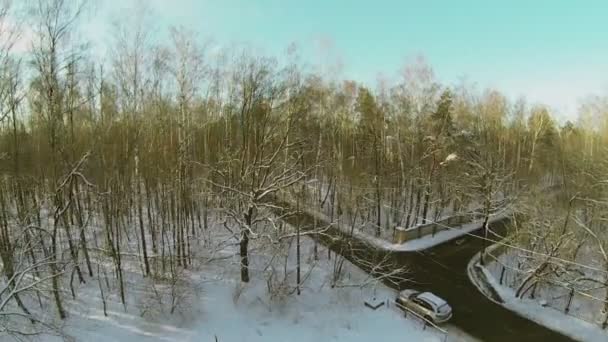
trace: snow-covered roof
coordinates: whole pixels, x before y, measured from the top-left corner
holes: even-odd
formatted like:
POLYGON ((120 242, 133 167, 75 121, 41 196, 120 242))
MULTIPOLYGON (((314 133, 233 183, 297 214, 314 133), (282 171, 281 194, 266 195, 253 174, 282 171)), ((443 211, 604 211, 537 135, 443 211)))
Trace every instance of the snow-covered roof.
POLYGON ((441 298, 429 292, 424 292, 417 296, 417 297, 426 301, 436 306, 436 307, 440 307, 446 304, 447 304, 447 302, 441 298))

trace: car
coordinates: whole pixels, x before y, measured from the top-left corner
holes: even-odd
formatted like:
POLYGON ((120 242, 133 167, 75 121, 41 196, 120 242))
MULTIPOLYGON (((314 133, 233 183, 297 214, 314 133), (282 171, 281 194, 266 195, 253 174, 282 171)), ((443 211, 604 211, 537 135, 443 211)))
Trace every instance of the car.
POLYGON ((443 299, 430 292, 422 292, 411 289, 406 289, 399 293, 396 299, 396 303, 405 310, 412 312, 423 318, 436 324, 446 323, 452 316, 452 309, 448 303, 443 299))

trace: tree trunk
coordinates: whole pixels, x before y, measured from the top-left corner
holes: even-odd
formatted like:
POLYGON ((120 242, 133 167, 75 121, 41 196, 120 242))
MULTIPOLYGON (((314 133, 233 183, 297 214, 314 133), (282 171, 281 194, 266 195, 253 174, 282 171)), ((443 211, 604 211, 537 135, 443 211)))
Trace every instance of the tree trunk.
POLYGON ((250 207, 245 215, 245 220, 247 227, 241 229, 241 235, 240 247, 241 267, 241 281, 247 283, 248 283, 250 279, 249 274, 248 246, 249 240, 249 230, 251 227, 253 216, 254 207, 250 207))
POLYGON ((374 150, 375 160, 374 158, 375 163, 376 183, 376 208, 377 212, 376 223, 376 236, 381 236, 381 203, 382 199, 381 194, 381 187, 380 164, 380 157, 377 144, 377 138, 374 134, 374 150))
POLYGON ((247 229, 243 229, 241 233, 240 249, 241 265, 241 281, 246 283, 249 282, 249 272, 248 265, 249 267, 248 257, 248 253, 249 233, 247 229))
POLYGON ((61 298, 60 294, 58 276, 59 272, 57 266, 57 235, 58 231, 57 222, 56 220, 55 222, 52 235, 51 248, 51 271, 54 275, 58 275, 52 277, 52 284, 53 294, 55 301, 57 310, 60 318, 64 320, 67 316, 63 307, 61 298))
POLYGON ((422 224, 428 223, 427 217, 429 205, 431 188, 429 183, 425 186, 424 195, 424 203, 422 213, 422 224))
POLYGON ((484 234, 484 238, 482 241, 482 250, 480 256, 480 263, 482 266, 485 265, 485 256, 488 240, 487 242, 488 236, 488 230, 489 214, 485 214, 484 221, 482 225, 484 234))
POLYGON ((145 275, 148 276, 150 275, 150 269, 147 251, 147 246, 145 233, 145 229, 143 219, 142 197, 141 192, 141 183, 139 179, 136 179, 137 185, 136 184, 137 190, 137 198, 138 196, 137 203, 138 219, 139 223, 141 240, 142 246, 143 258, 145 269, 145 275))
POLYGON ((411 218, 414 207, 413 202, 414 204, 414 180, 410 178, 409 187, 409 194, 408 207, 406 220, 405 225, 406 228, 410 227, 411 218))
POLYGON ((74 267, 78 276, 80 283, 85 283, 84 279, 79 266, 78 259, 76 252, 76 250, 71 234, 70 224, 66 216, 67 211, 62 214, 61 218, 64 225, 64 229, 67 237, 69 252, 70 250, 70 255, 74 264, 74 267))
MULTIPOLYGON (((83 216, 82 212, 83 212, 81 204, 79 200, 76 200, 76 206, 77 210, 76 215, 77 221, 80 228, 80 240, 81 246, 89 274, 90 277, 93 277, 93 272, 89 255, 86 237, 85 230, 85 223, 82 216, 83 216)), ((77 181, 75 181, 76 193, 80 193, 79 188, 77 181)), ((89 193, 87 193, 87 197, 90 201, 89 193)))
POLYGON ((420 216, 420 212, 421 206, 420 207, 421 197, 421 188, 419 183, 416 192, 416 200, 414 221, 413 224, 414 226, 418 224, 418 221, 420 216))
POLYGON ((297 209, 298 218, 296 228, 296 256, 297 260, 296 279, 296 283, 297 295, 300 295, 301 272, 300 263, 300 227, 299 204, 299 200, 298 198, 297 207, 296 211, 297 209))

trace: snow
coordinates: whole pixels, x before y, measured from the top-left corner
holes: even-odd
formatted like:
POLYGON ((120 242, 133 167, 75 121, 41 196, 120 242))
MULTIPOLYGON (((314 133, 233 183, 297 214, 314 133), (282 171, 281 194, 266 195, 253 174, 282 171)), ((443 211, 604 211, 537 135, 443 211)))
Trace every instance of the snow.
MULTIPOLYGON (((482 221, 475 221, 467 224, 438 232, 434 236, 430 235, 424 236, 420 238, 408 241, 402 244, 393 244, 385 242, 385 246, 384 249, 395 251, 418 251, 427 249, 438 245, 458 238, 467 235, 472 232, 481 228, 482 221)), ((491 223, 505 218, 503 215, 492 218, 489 222, 491 223)))
MULTIPOLYGON (((355 191, 362 195, 362 202, 358 204, 360 206, 359 214, 354 217, 345 210, 339 216, 335 207, 333 211, 335 219, 337 217, 344 222, 355 222, 356 229, 370 236, 376 237, 377 229, 375 213, 377 203, 373 197, 363 195, 365 191, 361 192, 361 190, 366 190, 375 191, 373 187, 367 188, 362 188, 354 187, 355 191)), ((394 203, 383 201, 380 209, 382 221, 379 238, 389 242, 393 240, 393 227, 406 224, 405 219, 408 215, 407 210, 416 207, 422 207, 423 203, 417 203, 414 197, 408 208, 400 207, 394 207, 394 203)), ((309 191, 309 207, 319 211, 327 216, 331 215, 332 209, 332 204, 330 198, 325 196, 330 189, 328 182, 320 182, 316 179, 308 182, 307 186, 309 191), (318 206, 324 197, 326 200, 323 207, 318 206)), ((442 203, 439 198, 432 198, 429 204, 428 214, 437 221, 441 221, 460 213, 453 211, 453 203, 448 203, 442 208, 436 207, 442 203)), ((427 223, 429 222, 412 211, 410 215, 411 220, 405 228, 409 228, 422 222, 427 223)), ((473 199, 462 210, 465 212, 472 212, 478 210, 481 204, 473 199)), ((338 188, 346 194, 352 190, 347 186, 340 187, 338 188)), ((335 204, 339 208, 339 198, 335 204)), ((421 197, 420 201, 424 201, 421 197)))
POLYGON ((469 262, 469 276, 474 284, 485 294, 484 290, 480 288, 479 279, 473 279, 475 276, 471 269, 474 267, 480 268, 486 279, 485 285, 491 286, 505 303, 499 303, 491 298, 490 299, 510 310, 518 314, 539 324, 577 340, 589 342, 604 342, 608 340, 608 331, 602 330, 600 326, 565 314, 562 312, 549 307, 543 306, 540 301, 525 298, 521 299, 515 297, 515 291, 511 288, 506 286, 500 285, 498 280, 493 275, 487 267, 479 265, 479 254, 469 262))
MULTIPOLYGON (((595 244, 586 244, 579 249, 575 262, 588 267, 576 267, 575 272, 558 275, 554 274, 548 279, 552 282, 543 282, 536 288, 535 295, 540 301, 544 301, 546 306, 563 311, 569 306, 568 314, 591 323, 597 322, 601 324, 605 316, 601 314, 606 296, 606 287, 602 285, 605 275, 601 270, 605 267, 599 250, 595 244), (571 289, 565 286, 559 285, 561 283, 570 283, 574 285, 575 292, 570 302, 570 295, 571 289), (584 281, 576 281, 576 279, 588 279, 584 281)), ((503 264, 507 268, 503 278, 503 285, 516 289, 527 274, 523 271, 515 271, 530 269, 541 261, 529 257, 524 251, 513 249, 507 249, 499 253, 493 253, 492 257, 498 260, 488 264, 486 269, 499 279, 503 264)))
MULTIPOLYGON (((345 260, 343 275, 335 288, 330 287, 336 255, 329 260, 325 249, 319 245, 319 261, 313 258, 314 241, 302 236, 302 282, 301 295, 288 294, 271 297, 267 288, 269 271, 276 270, 279 278, 285 275, 283 267, 287 270, 287 283, 292 290, 295 283, 295 242, 288 249, 288 253, 275 257, 257 252, 254 242, 251 255, 251 280, 247 285, 240 282, 237 249, 234 244, 225 244, 213 253, 213 260, 195 269, 184 271, 180 278, 184 279, 177 288, 178 304, 175 313, 169 314, 171 288, 166 281, 143 278, 136 259, 129 260, 130 265, 125 265, 127 304, 126 308, 121 305, 110 266, 107 271, 112 290, 107 296, 107 318, 104 314, 96 277, 78 286, 76 300, 65 296, 68 315, 62 330, 65 336, 76 341, 203 341, 367 341, 373 340, 390 341, 446 341, 446 335, 432 328, 425 328, 423 323, 415 318, 405 318, 403 313, 392 304, 397 292, 370 278, 368 274, 345 260), (364 301, 374 299, 387 303, 376 310, 365 307, 364 301)), ((457 329, 453 329, 448 341, 471 340, 457 329)), ((62 341, 63 337, 44 335, 34 339, 45 341, 62 341)), ((50 305, 45 312, 52 316, 54 307, 50 305)), ((216 241, 223 240, 216 235, 216 241)))
MULTIPOLYGON (((478 220, 459 226, 437 232, 435 235, 428 235, 415 239, 407 241, 401 244, 396 244, 363 232, 357 229, 352 229, 353 236, 367 243, 375 248, 387 251, 400 252, 412 252, 424 250, 469 234, 472 232, 481 228, 482 221, 478 220)), ((306 209, 306 213, 315 216, 321 221, 330 222, 330 219, 324 214, 314 210, 306 209)), ((351 234, 351 228, 339 222, 334 222, 334 226, 344 233, 351 234)), ((508 216, 508 213, 503 213, 492 217, 489 221, 490 224, 494 222, 502 220, 508 216)))
MULTIPOLYGON (((205 325, 214 327, 217 331, 210 331, 208 336, 217 335, 220 341, 318 341, 366 341, 379 338, 386 341, 439 341, 441 336, 429 331, 422 331, 420 322, 405 319, 400 311, 391 305, 396 295, 394 291, 380 284, 363 288, 347 286, 351 284, 360 284, 369 278, 367 274, 348 263, 348 274, 344 280, 344 287, 330 288, 329 283, 332 273, 332 261, 327 259, 327 253, 323 250, 319 252, 320 260, 308 259, 303 266, 302 274, 307 274, 309 270, 313 269, 303 288, 300 296, 292 295, 275 304, 268 301, 264 281, 254 280, 244 291, 236 305, 232 300, 232 286, 215 286, 207 293, 209 300, 207 305, 218 309, 205 325), (373 298, 375 293, 375 299, 389 303, 376 310, 372 310, 364 306, 364 300, 373 298)), ((309 239, 303 239, 302 254, 310 256, 313 242, 309 239)))
MULTIPOLYGON (((94 272, 94 277, 86 277, 86 283, 74 282, 76 298, 72 298, 69 288, 69 277, 62 278, 61 293, 68 318, 63 321, 57 318, 54 303, 46 297, 40 307, 33 296, 25 297, 26 304, 43 322, 60 326, 57 335, 46 334, 32 337, 33 341, 225 341, 426 341, 432 342, 475 341, 471 336, 448 324, 441 327, 449 333, 426 326, 422 321, 411 315, 406 318, 401 310, 393 305, 397 293, 352 264, 332 253, 331 260, 324 246, 318 245, 318 261, 313 257, 314 241, 308 237, 302 236, 302 278, 301 295, 285 292, 294 291, 295 282, 295 243, 292 238, 290 245, 272 246, 262 238, 250 241, 250 281, 247 285, 240 282, 240 269, 237 244, 231 233, 222 227, 223 220, 211 211, 209 229, 198 237, 204 240, 191 241, 198 262, 186 270, 180 270, 175 286, 168 275, 143 278, 136 239, 123 242, 123 275, 125 282, 126 306, 121 303, 113 261, 101 248, 90 249, 94 272), (335 287, 331 287, 336 260, 344 260, 343 273, 335 287), (375 310, 365 307, 365 301, 387 303, 375 310), (286 279, 285 283, 269 281, 269 275, 276 273, 275 279, 286 279), (107 306, 105 311, 99 288, 103 288, 107 306), (278 289, 272 296, 268 288, 271 283, 278 289), (170 312, 173 300, 176 304, 174 312, 170 312)), ((102 227, 94 216, 88 233, 100 235, 102 227)), ((150 262, 158 268, 156 256, 149 252, 150 262)), ((0 341, 6 338, 0 334, 0 341)))

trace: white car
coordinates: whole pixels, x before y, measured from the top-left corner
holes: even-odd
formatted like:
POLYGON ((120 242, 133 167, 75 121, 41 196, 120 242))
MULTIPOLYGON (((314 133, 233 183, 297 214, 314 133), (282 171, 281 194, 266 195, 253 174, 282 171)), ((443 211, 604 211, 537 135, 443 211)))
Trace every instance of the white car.
POLYGON ((411 289, 407 289, 400 292, 396 299, 396 302, 405 309, 413 312, 429 321, 438 324, 446 322, 452 317, 452 309, 446 301, 430 292, 421 292, 411 289))

